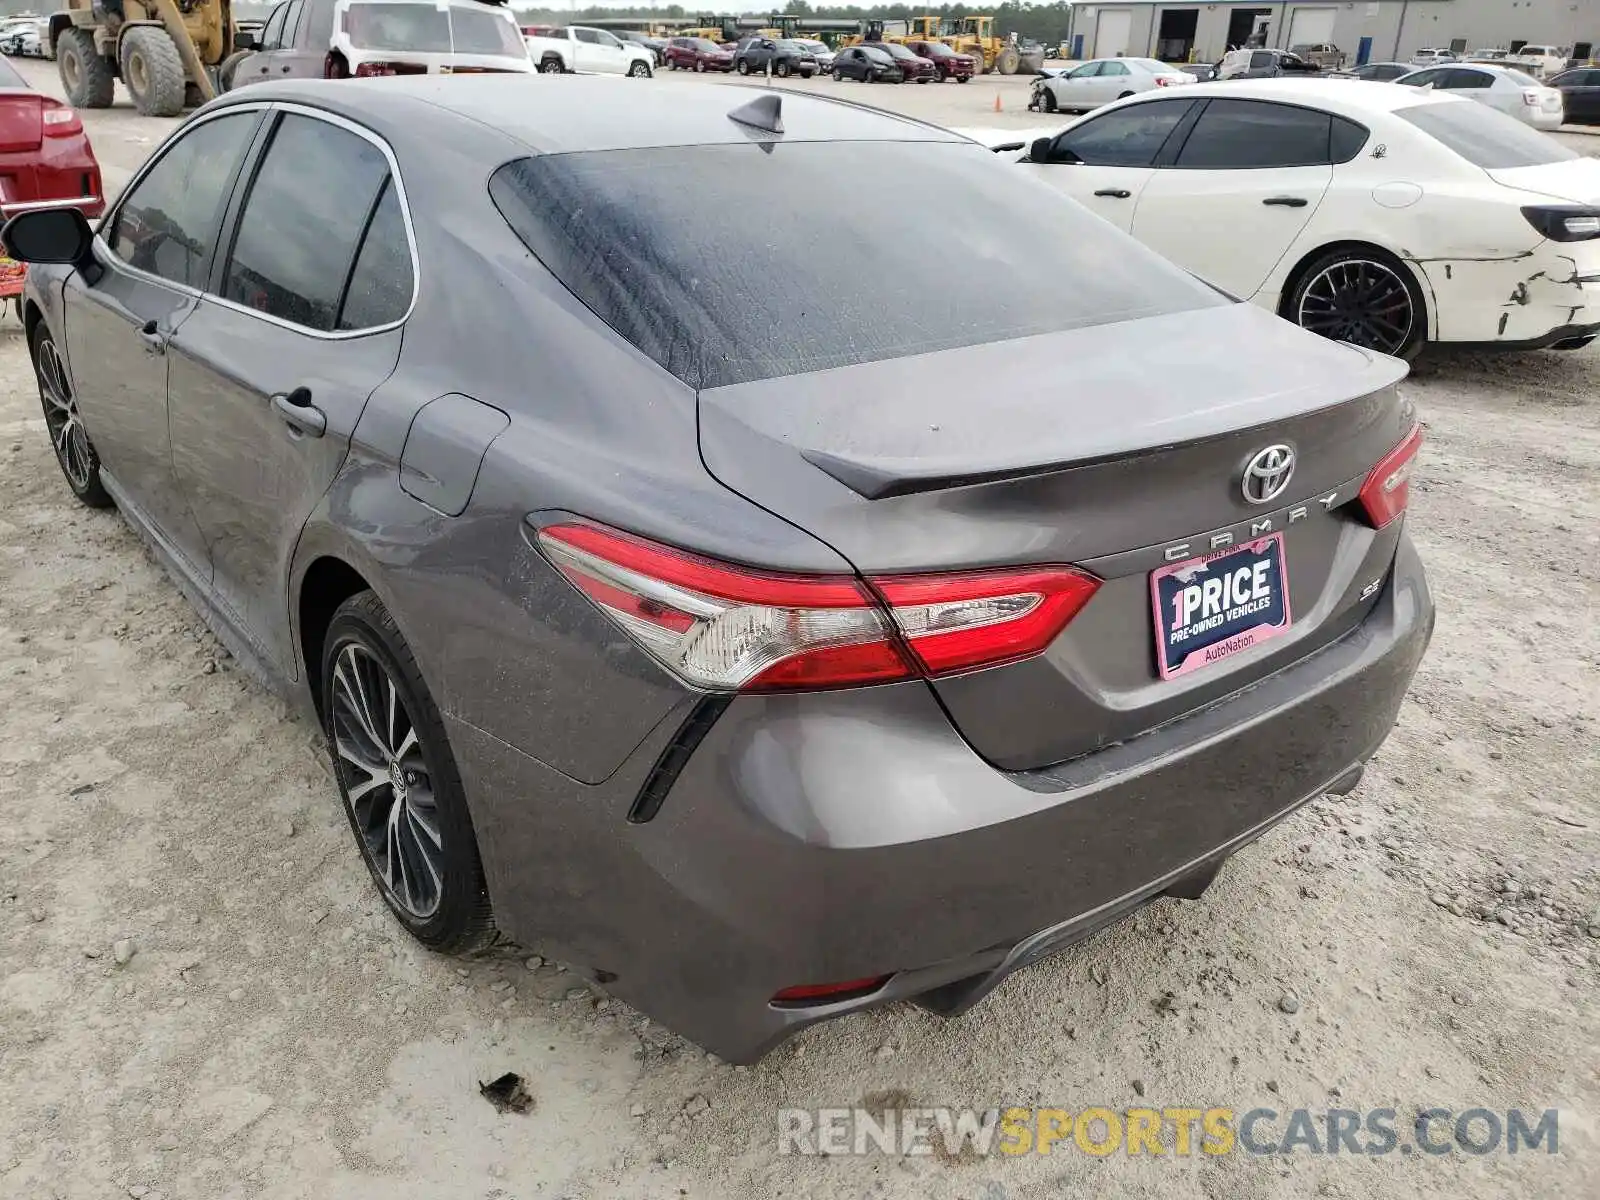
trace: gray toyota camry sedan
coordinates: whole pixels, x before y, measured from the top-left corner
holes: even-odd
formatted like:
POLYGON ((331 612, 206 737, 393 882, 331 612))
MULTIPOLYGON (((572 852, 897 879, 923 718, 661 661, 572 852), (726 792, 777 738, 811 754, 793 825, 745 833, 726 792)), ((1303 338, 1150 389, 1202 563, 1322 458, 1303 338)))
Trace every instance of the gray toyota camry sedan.
POLYGON ((1420 430, 1395 360, 1327 341, 1215 292, 981 147, 935 127, 826 98, 716 86, 665 89, 647 106, 631 85, 598 78, 429 77, 258 85, 208 104, 157 151, 95 233, 72 211, 20 215, 2 238, 31 269, 24 316, 46 422, 68 484, 85 504, 118 506, 240 658, 305 702, 322 727, 358 849, 395 917, 429 948, 469 952, 500 933, 580 968, 641 1010, 731 1060, 749 1060, 805 1024, 904 998, 949 1015, 976 1003, 1003 978, 1160 895, 1198 896, 1225 858, 1313 796, 1350 790, 1389 729, 1432 630, 1432 602, 1403 521, 1420 430), (956 235, 961 267, 926 246, 956 235))

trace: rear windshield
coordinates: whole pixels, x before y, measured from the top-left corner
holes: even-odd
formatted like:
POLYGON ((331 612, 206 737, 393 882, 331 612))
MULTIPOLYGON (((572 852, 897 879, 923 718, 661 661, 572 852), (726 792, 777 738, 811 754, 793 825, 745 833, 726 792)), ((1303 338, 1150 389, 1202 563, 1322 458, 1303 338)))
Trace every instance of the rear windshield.
POLYGON ((527 53, 519 30, 502 9, 459 6, 440 7, 427 3, 358 2, 350 5, 344 19, 344 29, 355 49, 403 52, 502 55, 523 58, 527 53))
POLYGON ((971 143, 801 142, 725 145, 550 155, 508 162, 490 178, 490 196, 519 237, 570 291, 638 349, 694 388, 707 388, 1226 304, 1230 302, 1049 187, 971 143), (929 251, 941 239, 960 240, 960 254, 929 251))
POLYGON ((1437 140, 1470 163, 1487 170, 1512 168, 1572 160, 1581 157, 1576 152, 1509 115, 1475 102, 1464 101, 1417 105, 1396 110, 1396 115, 1437 140))

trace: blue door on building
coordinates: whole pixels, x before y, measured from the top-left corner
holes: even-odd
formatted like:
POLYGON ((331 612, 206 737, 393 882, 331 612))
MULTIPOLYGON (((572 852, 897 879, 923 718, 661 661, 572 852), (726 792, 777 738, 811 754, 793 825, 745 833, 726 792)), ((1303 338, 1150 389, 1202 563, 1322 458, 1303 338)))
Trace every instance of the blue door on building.
POLYGON ((1365 65, 1370 59, 1372 40, 1371 36, 1363 36, 1359 40, 1355 66, 1365 65))

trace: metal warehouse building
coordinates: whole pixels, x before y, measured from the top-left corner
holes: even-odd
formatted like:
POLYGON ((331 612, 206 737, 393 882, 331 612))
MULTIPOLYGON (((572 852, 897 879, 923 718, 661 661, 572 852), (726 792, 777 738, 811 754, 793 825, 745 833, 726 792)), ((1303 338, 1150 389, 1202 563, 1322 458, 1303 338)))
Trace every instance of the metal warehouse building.
POLYGON ((1335 3, 1180 4, 1126 0, 1117 3, 1075 5, 1069 39, 1075 59, 1124 55, 1157 57, 1172 61, 1217 61, 1227 49, 1245 45, 1260 17, 1269 22, 1265 45, 1284 48, 1311 43, 1332 43, 1345 52, 1350 63, 1407 59, 1422 47, 1449 47, 1462 53, 1484 48, 1515 49, 1528 42, 1572 47, 1575 57, 1586 58, 1600 52, 1600 0, 1353 0, 1335 3))

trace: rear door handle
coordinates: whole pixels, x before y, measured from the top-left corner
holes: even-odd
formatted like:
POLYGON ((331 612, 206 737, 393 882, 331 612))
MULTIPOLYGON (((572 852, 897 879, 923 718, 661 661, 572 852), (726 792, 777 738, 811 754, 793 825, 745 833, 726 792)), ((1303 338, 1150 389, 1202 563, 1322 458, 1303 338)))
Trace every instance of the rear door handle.
POLYGON ((318 438, 324 435, 327 423, 325 414, 312 404, 311 390, 302 386, 288 393, 275 394, 271 399, 272 406, 279 416, 298 434, 318 438))
POLYGON ((1097 190, 1093 194, 1097 197, 1106 197, 1123 199, 1131 197, 1131 192, 1126 189, 1109 188, 1097 190))
POLYGON ((1308 202, 1305 198, 1289 196, 1277 196, 1266 198, 1261 202, 1265 205, 1298 208, 1307 206, 1308 202))

